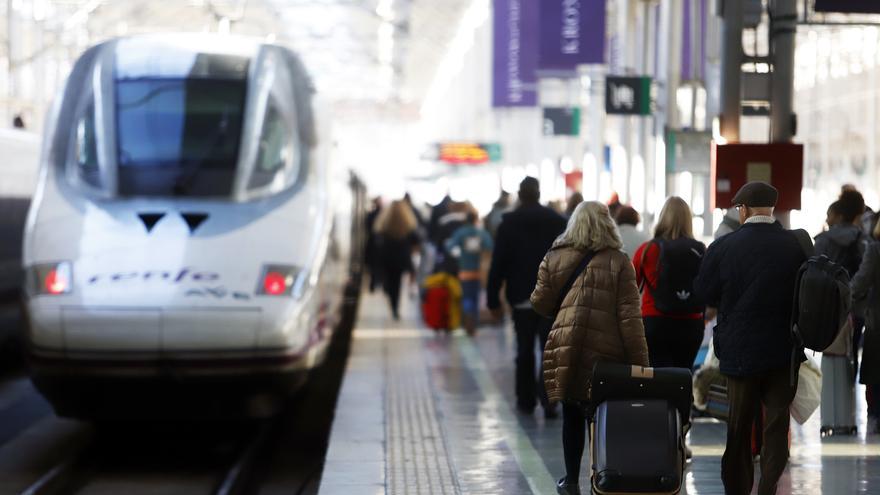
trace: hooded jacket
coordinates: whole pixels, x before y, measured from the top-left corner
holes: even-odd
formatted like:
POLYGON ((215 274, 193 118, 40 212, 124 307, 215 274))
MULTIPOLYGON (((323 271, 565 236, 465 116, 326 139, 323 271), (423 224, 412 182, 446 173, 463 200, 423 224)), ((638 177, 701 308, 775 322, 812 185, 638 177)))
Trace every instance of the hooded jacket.
POLYGON ((821 233, 815 237, 815 255, 826 255, 833 261, 844 266, 851 277, 857 272, 865 253, 869 240, 860 227, 852 224, 838 224, 831 227, 828 231, 821 233))
POLYGON ((565 230, 566 220, 552 209, 536 204, 522 205, 515 210, 504 215, 496 236, 487 286, 487 304, 490 309, 500 308, 500 287, 505 283, 505 294, 508 304, 515 305, 528 301, 536 282, 538 268, 542 259, 555 240, 565 230))
MULTIPOLYGON (((645 366, 649 365, 648 352, 640 309, 639 293, 632 264, 623 252, 608 249, 597 253, 566 295, 555 318, 543 355, 543 374, 548 398, 551 402, 564 401, 587 401, 593 366, 600 361, 613 362, 645 366)), ((541 262, 536 286, 530 301, 537 313, 552 318, 560 297, 560 291, 586 254, 585 250, 561 243, 553 246, 541 262)))

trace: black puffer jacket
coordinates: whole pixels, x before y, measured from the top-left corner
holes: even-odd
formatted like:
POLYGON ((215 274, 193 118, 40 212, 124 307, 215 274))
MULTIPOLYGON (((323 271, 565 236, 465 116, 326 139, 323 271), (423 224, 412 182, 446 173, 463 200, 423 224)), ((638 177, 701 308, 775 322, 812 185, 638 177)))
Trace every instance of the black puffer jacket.
POLYGON ((852 294, 855 310, 865 316, 866 328, 863 340, 863 351, 860 372, 860 382, 864 384, 880 384, 880 243, 871 243, 868 248, 861 266, 852 281, 852 294))
POLYGON ((563 217, 551 209, 537 204, 520 206, 515 210, 504 215, 497 232, 487 287, 488 307, 492 309, 500 307, 500 299, 499 295, 502 284, 506 282, 505 295, 508 303, 512 305, 528 301, 536 285, 538 269, 543 258, 555 240, 565 229, 566 221, 563 217))
POLYGON ((720 238, 708 248, 695 283, 695 289, 709 306, 718 308, 718 321, 714 335, 715 352, 720 361, 721 373, 736 376, 745 376, 790 367, 793 346, 790 324, 796 275, 806 256, 794 234, 786 230, 778 223, 747 223, 738 230, 720 238))

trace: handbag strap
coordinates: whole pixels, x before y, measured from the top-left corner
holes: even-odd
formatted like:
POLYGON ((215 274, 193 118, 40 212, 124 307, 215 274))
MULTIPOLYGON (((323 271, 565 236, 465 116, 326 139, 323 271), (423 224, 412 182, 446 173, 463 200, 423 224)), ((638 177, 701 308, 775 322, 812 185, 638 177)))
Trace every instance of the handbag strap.
MULTIPOLYGON (((648 241, 643 248, 640 259, 639 268, 639 274, 641 278, 641 282, 638 288, 640 293, 644 293, 645 289, 652 291, 656 288, 653 288, 648 281, 645 269, 645 264, 648 252, 653 247, 651 246, 656 245, 662 250, 662 246, 657 237, 648 241)), ((658 260, 657 264, 659 270, 659 259, 660 255, 658 252, 658 260)))
POLYGON ((588 251, 579 264, 571 274, 561 289, 558 298, 555 308, 554 315, 558 313, 566 296, 573 286, 576 280, 585 270, 588 265, 595 255, 597 253, 590 251, 588 251))

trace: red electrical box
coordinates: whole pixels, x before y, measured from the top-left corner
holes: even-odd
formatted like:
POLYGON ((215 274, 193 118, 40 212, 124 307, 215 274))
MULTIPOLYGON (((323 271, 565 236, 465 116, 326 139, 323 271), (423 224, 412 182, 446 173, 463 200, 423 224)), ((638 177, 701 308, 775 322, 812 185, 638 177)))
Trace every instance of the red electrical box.
POLYGON ((713 141, 711 172, 712 208, 732 208, 732 200, 737 191, 746 183, 752 181, 763 181, 769 183, 780 191, 776 209, 782 211, 799 210, 801 206, 801 192, 803 185, 803 145, 788 143, 754 144, 750 143, 718 144, 713 141))

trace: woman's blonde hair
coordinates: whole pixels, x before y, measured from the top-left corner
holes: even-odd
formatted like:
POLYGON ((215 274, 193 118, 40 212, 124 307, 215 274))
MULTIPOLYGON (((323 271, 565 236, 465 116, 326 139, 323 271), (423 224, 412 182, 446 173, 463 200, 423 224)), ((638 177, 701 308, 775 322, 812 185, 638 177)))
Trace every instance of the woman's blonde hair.
POLYGON ((416 229, 418 225, 417 220, 409 205, 404 200, 395 200, 383 211, 378 216, 374 229, 375 232, 397 240, 403 239, 416 229))
POLYGON ((566 229, 556 242, 563 243, 596 252, 606 249, 620 250, 623 245, 616 224, 611 218, 607 206, 598 201, 580 202, 575 209, 568 221, 566 229))
POLYGON ((687 203, 681 197, 673 196, 668 198, 661 210, 658 222, 655 228, 654 237, 669 240, 673 240, 684 237, 693 238, 693 222, 692 213, 687 203))

